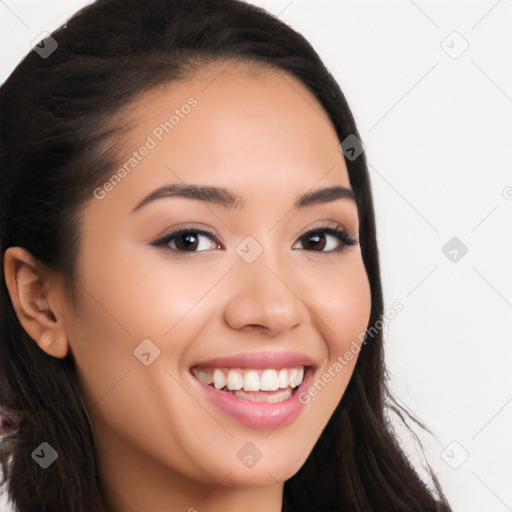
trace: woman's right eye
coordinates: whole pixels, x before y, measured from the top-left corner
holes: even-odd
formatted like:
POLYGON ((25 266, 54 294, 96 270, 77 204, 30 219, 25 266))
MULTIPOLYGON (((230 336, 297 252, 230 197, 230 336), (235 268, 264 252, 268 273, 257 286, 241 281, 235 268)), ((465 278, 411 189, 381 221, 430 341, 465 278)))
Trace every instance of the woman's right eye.
POLYGON ((202 252, 211 249, 218 249, 222 246, 217 240, 214 234, 207 231, 187 228, 189 229, 181 229, 165 235, 159 239, 151 243, 153 246, 166 248, 172 252, 179 253, 187 253, 202 252))

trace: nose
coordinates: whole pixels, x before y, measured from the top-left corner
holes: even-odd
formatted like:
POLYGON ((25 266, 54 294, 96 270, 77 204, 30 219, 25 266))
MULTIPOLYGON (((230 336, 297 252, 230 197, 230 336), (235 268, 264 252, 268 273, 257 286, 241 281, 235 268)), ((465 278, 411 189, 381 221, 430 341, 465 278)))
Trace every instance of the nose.
POLYGON ((271 262, 265 256, 265 250, 257 260, 249 264, 242 260, 237 261, 235 269, 231 274, 229 286, 229 299, 225 305, 224 316, 226 323, 233 329, 241 331, 260 330, 269 336, 275 337, 299 325, 305 320, 308 309, 299 294, 291 270, 283 265, 276 265, 275 260, 271 262))

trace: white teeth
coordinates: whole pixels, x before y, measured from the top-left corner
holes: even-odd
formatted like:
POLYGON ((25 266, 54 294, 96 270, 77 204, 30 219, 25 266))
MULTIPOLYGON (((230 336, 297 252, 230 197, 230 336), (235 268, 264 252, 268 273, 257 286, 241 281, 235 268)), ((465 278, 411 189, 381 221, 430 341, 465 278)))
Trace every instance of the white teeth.
POLYGON ((287 388, 289 385, 288 373, 287 369, 281 369, 279 372, 278 376, 278 380, 279 388, 282 389, 287 388))
POLYGON ((204 372, 199 369, 195 369, 195 374, 198 378, 200 380, 204 383, 208 385, 212 383, 213 383, 212 377, 208 374, 204 372))
POLYGON ((201 368, 193 368, 194 375, 202 382, 207 385, 212 385, 218 390, 225 388, 232 391, 238 391, 242 390, 248 392, 284 390, 297 387, 302 383, 304 375, 305 367, 299 367, 283 368, 278 370, 272 369, 253 369, 201 368))
POLYGON ((251 396, 247 396, 244 391, 234 391, 234 395, 247 400, 251 401, 271 403, 278 403, 287 400, 291 397, 292 393, 292 389, 288 387, 288 389, 284 390, 277 394, 271 395, 272 394, 259 393, 255 395, 251 396))
POLYGON ((244 391, 259 391, 260 389, 260 379, 258 375, 255 371, 250 371, 245 374, 245 375, 243 379, 243 387, 244 391))
POLYGON ((260 381, 260 390, 265 391, 274 391, 278 389, 279 385, 276 371, 272 369, 267 369, 269 370, 264 370, 261 376, 260 381))
POLYGON ((301 382, 302 383, 304 375, 304 367, 301 367, 297 370, 297 374, 295 382, 296 387, 300 386, 301 382))
POLYGON ((223 388, 226 384, 226 379, 223 373, 220 369, 215 369, 213 376, 213 382, 215 389, 219 389, 223 388))
POLYGON ((290 386, 295 387, 296 387, 297 368, 292 368, 289 372, 289 380, 290 386))
POLYGON ((243 378, 241 374, 240 373, 233 370, 230 370, 228 374, 227 380, 227 384, 226 384, 229 390, 238 390, 242 389, 243 385, 243 378))

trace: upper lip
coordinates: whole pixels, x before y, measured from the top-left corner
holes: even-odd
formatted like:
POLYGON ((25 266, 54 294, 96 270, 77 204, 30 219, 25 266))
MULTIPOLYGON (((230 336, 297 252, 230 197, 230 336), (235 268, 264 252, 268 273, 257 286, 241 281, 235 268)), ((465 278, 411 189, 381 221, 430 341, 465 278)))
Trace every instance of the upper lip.
POLYGON ((262 369, 277 369, 294 367, 299 366, 315 366, 315 362, 310 356, 298 352, 286 351, 272 351, 258 352, 255 351, 236 354, 232 354, 220 356, 197 363, 193 367, 206 368, 239 368, 262 369))

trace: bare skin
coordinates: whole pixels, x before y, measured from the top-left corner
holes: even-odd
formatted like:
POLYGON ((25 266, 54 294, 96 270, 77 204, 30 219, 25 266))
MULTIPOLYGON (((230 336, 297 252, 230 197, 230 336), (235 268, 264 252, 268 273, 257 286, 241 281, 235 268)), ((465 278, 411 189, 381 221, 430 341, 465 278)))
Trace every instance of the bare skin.
POLYGON ((223 355, 269 351, 295 351, 309 356, 315 363, 314 380, 321 378, 367 326, 370 313, 370 291, 358 241, 358 216, 355 201, 346 197, 297 209, 293 206, 299 196, 324 187, 351 187, 335 130, 316 99, 301 82, 285 72, 232 63, 207 68, 187 81, 163 85, 146 93, 131 106, 124 123, 130 128, 118 142, 121 166, 174 111, 194 96, 198 104, 159 142, 138 164, 100 199, 91 196, 81 217, 81 245, 77 263, 76 304, 69 302, 60 276, 49 271, 22 248, 8 248, 5 258, 5 275, 12 301, 22 325, 39 346, 54 357, 72 357, 76 360, 81 388, 93 426, 101 477, 107 493, 108 512, 219 511, 280 512, 283 483, 297 472, 307 458, 343 394, 353 370, 357 355, 306 405, 292 423, 272 430, 247 427, 198 394, 190 368, 204 360, 223 355), (162 186, 180 182, 225 187, 243 197, 235 209, 183 196, 160 198, 132 211, 147 195, 162 186), (177 254, 176 239, 165 247, 150 244, 180 227, 211 230, 217 238, 201 235, 197 248, 177 254), (342 226, 355 243, 336 251, 343 243, 334 235, 322 232, 318 251, 300 237, 313 228, 323 228, 326 224, 342 226), (150 339, 161 354, 147 367, 133 353, 144 339, 150 339), (263 250, 251 264, 244 260, 235 249, 250 235, 263 250), (236 452, 249 442, 256 446, 262 457, 252 468, 242 463, 236 452))

